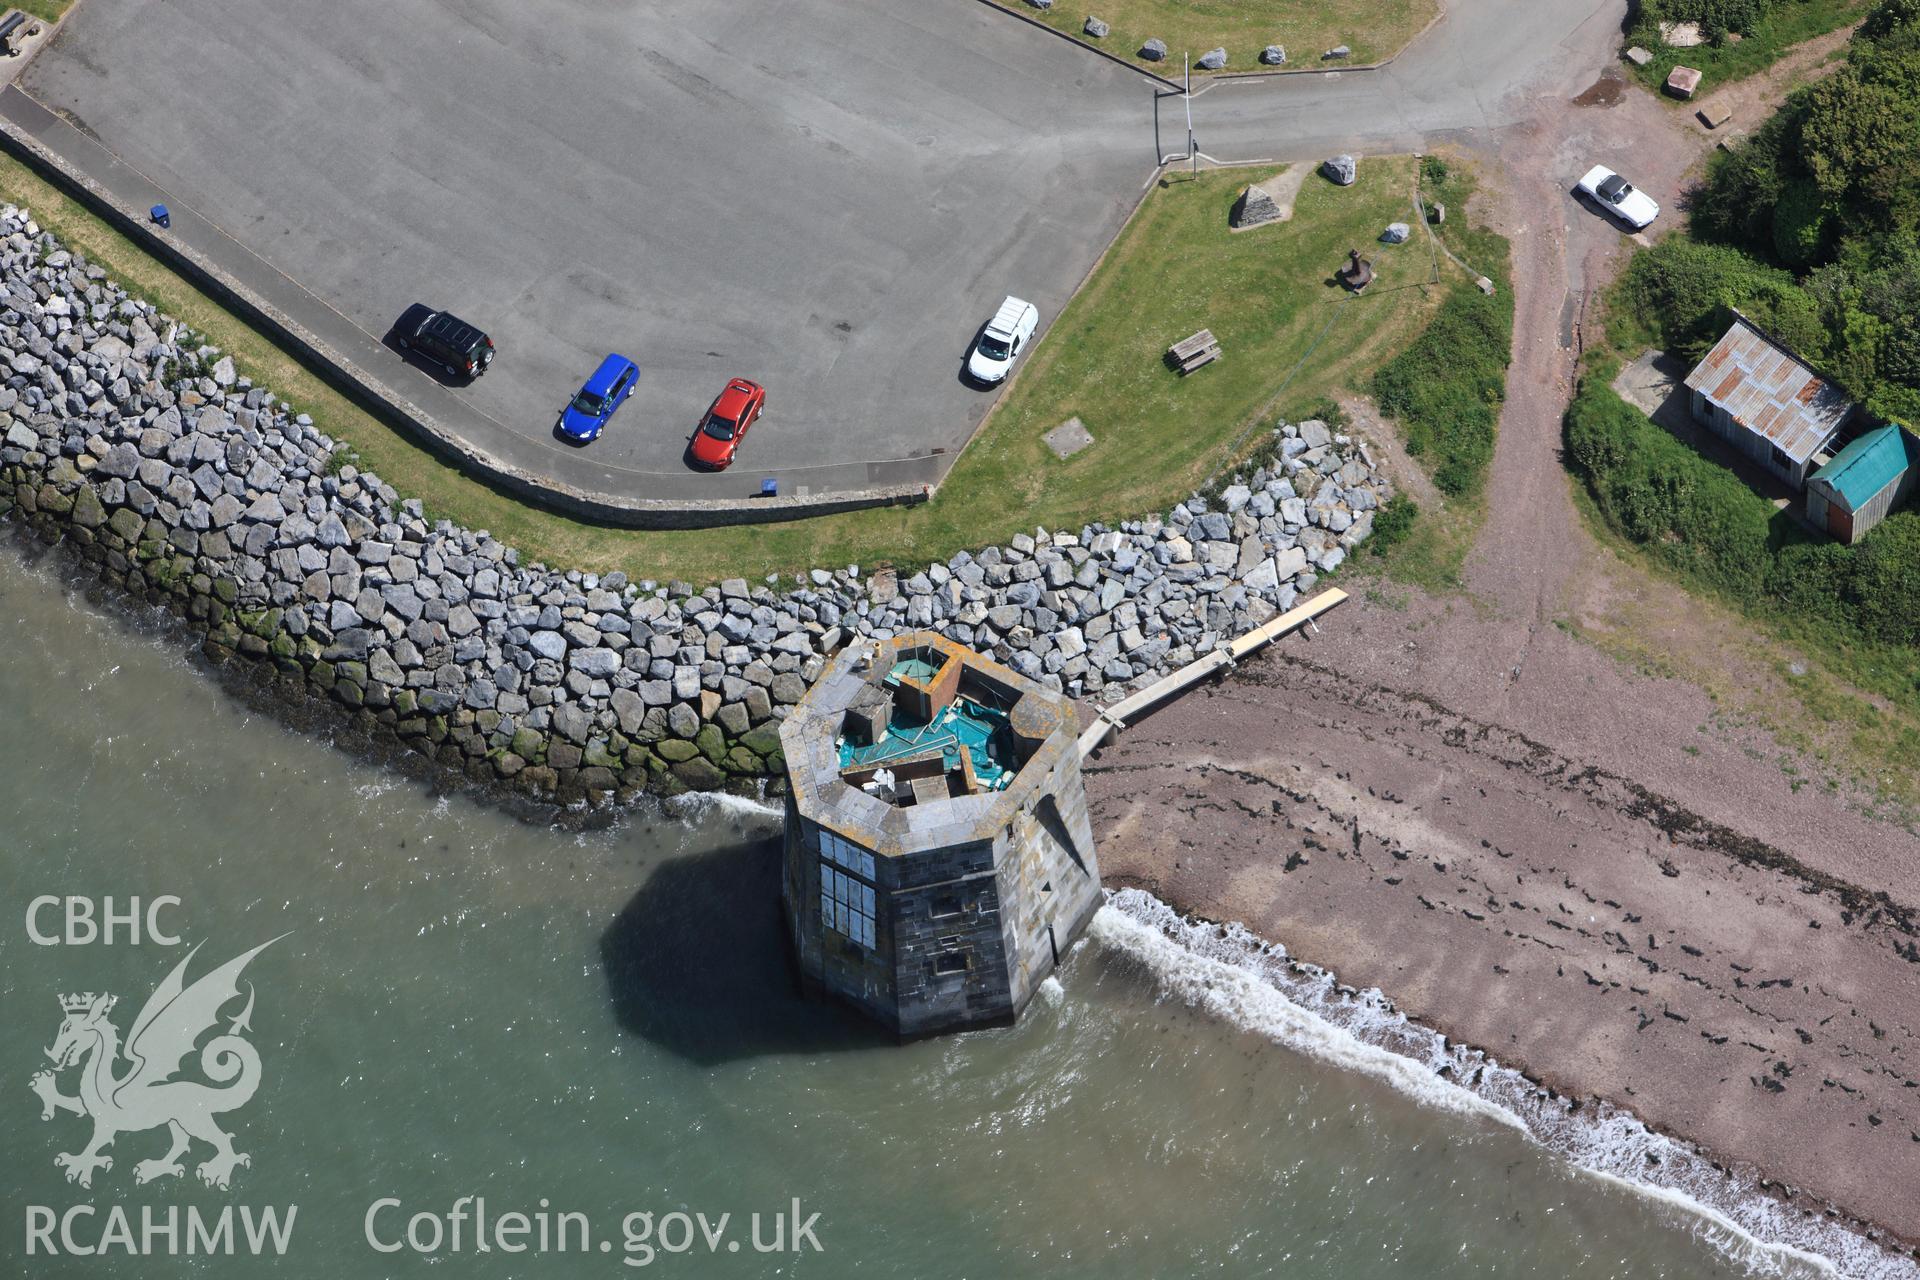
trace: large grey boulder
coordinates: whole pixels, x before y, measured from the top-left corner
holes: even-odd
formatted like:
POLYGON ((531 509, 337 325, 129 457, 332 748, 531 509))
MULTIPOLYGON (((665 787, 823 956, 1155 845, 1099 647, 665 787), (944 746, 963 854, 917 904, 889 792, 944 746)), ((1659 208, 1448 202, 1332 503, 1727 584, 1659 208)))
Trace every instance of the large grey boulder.
POLYGON ((286 513, 277 493, 268 492, 255 499, 243 514, 243 518, 251 522, 273 524, 277 525, 286 519, 286 513))
POLYGON ((557 732, 572 742, 584 744, 592 730, 592 719, 585 709, 576 704, 564 704, 554 710, 551 723, 557 732))
POLYGON ((1230 213, 1230 226, 1236 229, 1244 229, 1280 220, 1284 215, 1284 211, 1263 184, 1252 184, 1245 188, 1230 213))
POLYGON ((138 471, 141 457, 135 446, 129 443, 121 443, 112 446, 96 465, 95 470, 101 475, 125 480, 134 478, 138 471))
POLYGON ((1290 547, 1278 551, 1273 560, 1277 580, 1291 579, 1307 568, 1308 559, 1305 551, 1297 547, 1290 547))
POLYGON ((642 697, 629 689, 617 688, 611 691, 609 700, 622 732, 630 737, 637 735, 642 729, 647 706, 642 697))
POLYGON ((1157 62, 1165 60, 1168 51, 1167 46, 1162 39, 1156 37, 1148 39, 1139 50, 1139 56, 1145 60, 1157 62))
POLYGON ((1272 66, 1282 65, 1287 61, 1284 46, 1273 44, 1266 47, 1262 52, 1259 59, 1262 64, 1272 66))
POLYGON ((1227 54, 1225 48, 1221 47, 1212 50, 1202 55, 1194 65, 1204 70, 1221 70, 1227 65, 1227 54))
POLYGON ((1351 154, 1340 154, 1327 159, 1321 167, 1324 175, 1338 185, 1345 186, 1352 185, 1357 177, 1357 161, 1351 154))
POLYGON ((568 656, 569 668, 595 678, 608 678, 621 668, 621 661, 618 654, 607 648, 574 649, 568 656))
POLYGON ((1404 243, 1410 237, 1410 228, 1408 224, 1403 222, 1395 222, 1389 224, 1380 237, 1381 242, 1392 244, 1404 243))
POLYGON ((1097 17, 1089 15, 1083 25, 1083 34, 1093 38, 1103 38, 1110 34, 1110 25, 1097 17))
POLYGON ((1031 5, 1037 9, 1044 10, 1050 10, 1053 6, 1055 0, 1027 0, 1031 5))
POLYGON ((1271 591, 1277 587, 1279 580, 1278 570, 1273 558, 1261 558, 1243 578, 1244 585, 1251 591, 1271 591))
POLYGON ((1227 218, 1235 230, 1245 230, 1250 226, 1260 226, 1266 223, 1282 223, 1294 215, 1294 194, 1300 185, 1282 171, 1262 182, 1255 182, 1240 194, 1227 218))

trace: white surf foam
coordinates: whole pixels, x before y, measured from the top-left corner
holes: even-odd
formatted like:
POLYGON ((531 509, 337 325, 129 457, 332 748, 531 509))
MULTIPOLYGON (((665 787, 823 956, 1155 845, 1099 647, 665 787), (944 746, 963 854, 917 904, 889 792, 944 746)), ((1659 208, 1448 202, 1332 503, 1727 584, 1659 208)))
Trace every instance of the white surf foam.
POLYGON ((783 816, 783 808, 762 800, 718 792, 689 792, 666 801, 668 810, 693 825, 713 816, 743 817, 758 820, 777 819, 783 816))
POLYGON ((1144 962, 1163 991, 1194 1007, 1293 1049, 1381 1081, 1428 1105, 1466 1115, 1480 1116, 1524 1131, 1520 1118, 1503 1107, 1449 1081, 1408 1057, 1368 1043, 1351 1031, 1284 997, 1251 966, 1226 963, 1193 950, 1178 934, 1121 907, 1110 906, 1097 913, 1088 935, 1102 944, 1123 951, 1144 962))
POLYGON ((1835 1220, 1768 1196, 1752 1175, 1721 1169, 1689 1145, 1653 1132, 1628 1112, 1605 1104, 1576 1105, 1552 1094, 1484 1054, 1406 1019, 1379 991, 1345 988, 1326 970, 1293 961, 1282 947, 1261 940, 1239 925, 1219 926, 1188 920, 1147 892, 1130 888, 1111 894, 1089 930, 1091 940, 1141 963, 1165 995, 1299 1052, 1378 1080, 1426 1105, 1511 1126, 1589 1175, 1682 1213, 1698 1237, 1753 1274, 1772 1276, 1841 1276, 1863 1280, 1920 1280, 1920 1264, 1835 1220))

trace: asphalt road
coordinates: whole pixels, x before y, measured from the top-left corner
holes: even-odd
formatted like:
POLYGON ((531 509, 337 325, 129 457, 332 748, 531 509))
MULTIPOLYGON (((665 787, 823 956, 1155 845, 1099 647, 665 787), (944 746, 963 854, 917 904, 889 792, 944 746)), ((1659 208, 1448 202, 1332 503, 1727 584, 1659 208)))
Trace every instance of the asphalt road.
POLYGON ((960 382, 961 362, 979 326, 1009 291, 1032 299, 1050 321, 1117 229, 1155 159, 1151 83, 978 4, 865 0, 706 0, 612 6, 576 0, 334 0, 88 0, 22 85, 375 336, 414 300, 449 309, 491 331, 501 352, 494 371, 460 396, 492 418, 565 451, 550 435, 558 409, 609 349, 641 363, 642 387, 592 449, 596 461, 632 469, 636 491, 733 495, 764 471, 958 450, 993 398, 960 382), (713 396, 733 374, 764 382, 770 406, 731 476, 696 476, 683 465, 684 442, 713 396))
MULTIPOLYGON (((1193 105, 1199 150, 1221 161, 1317 159, 1338 151, 1384 154, 1421 150, 1439 140, 1503 128, 1535 114, 1543 98, 1567 97, 1592 80, 1596 68, 1611 65, 1625 12, 1621 0, 1448 0, 1445 17, 1387 67, 1371 72, 1342 71, 1209 83, 1197 92, 1193 105)), ((1162 105, 1163 113, 1181 107, 1176 98, 1162 105)))
MULTIPOLYGON (((375 337, 415 300, 450 309, 491 331, 502 353, 492 373, 457 397, 554 460, 574 448, 552 437, 557 410, 609 349, 640 362, 642 386, 589 453, 610 484, 647 497, 744 496, 770 471, 799 486, 840 487, 854 464, 958 451, 994 397, 961 382, 961 362, 981 323, 1009 291, 1037 302, 1045 329, 1117 229, 1159 156, 1184 145, 1183 104, 1149 80, 991 8, 963 0, 663 0, 618 6, 563 0, 88 0, 29 68, 21 86, 375 337), (713 395, 735 374, 766 384, 770 408, 728 476, 699 475, 684 466, 684 442, 713 395)), ((1511 122, 1526 90, 1591 60, 1618 29, 1617 0, 1455 0, 1446 18, 1388 69, 1212 84, 1193 103, 1201 150, 1222 160, 1316 157, 1334 150, 1399 150, 1511 122)), ((403 390, 427 377, 391 356, 377 373, 403 390)))

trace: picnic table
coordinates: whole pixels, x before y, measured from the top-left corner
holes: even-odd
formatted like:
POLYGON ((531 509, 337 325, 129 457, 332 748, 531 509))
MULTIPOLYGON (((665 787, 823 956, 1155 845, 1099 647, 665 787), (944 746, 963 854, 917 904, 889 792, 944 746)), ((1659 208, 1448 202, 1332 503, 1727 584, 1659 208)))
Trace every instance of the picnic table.
POLYGON ((1186 375, 1221 357, 1221 346, 1209 329, 1203 329, 1189 337, 1176 343, 1169 349, 1168 358, 1181 375, 1186 375))

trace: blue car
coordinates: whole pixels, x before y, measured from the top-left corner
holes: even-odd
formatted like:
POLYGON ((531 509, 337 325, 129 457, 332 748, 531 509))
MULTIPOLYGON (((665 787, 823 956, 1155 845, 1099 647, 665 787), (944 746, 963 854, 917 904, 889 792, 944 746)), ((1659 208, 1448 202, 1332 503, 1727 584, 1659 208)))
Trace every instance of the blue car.
POLYGON ((562 413, 559 424, 560 431, 569 438, 584 443, 597 439, 619 405, 633 393, 640 371, 632 360, 617 354, 609 354, 562 413))

